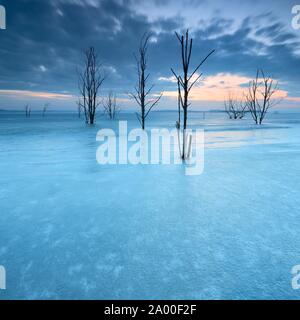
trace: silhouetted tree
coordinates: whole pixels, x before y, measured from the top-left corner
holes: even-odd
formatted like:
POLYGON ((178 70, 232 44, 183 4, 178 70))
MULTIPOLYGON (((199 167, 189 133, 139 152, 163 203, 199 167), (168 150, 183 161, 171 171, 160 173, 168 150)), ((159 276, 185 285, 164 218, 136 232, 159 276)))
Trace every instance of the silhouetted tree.
POLYGON ((29 105, 27 104, 25 107, 25 114, 26 118, 31 116, 31 109, 29 105))
POLYGON ((42 111, 43 118, 45 116, 47 109, 48 111, 49 104, 47 103, 45 104, 44 105, 42 111))
POLYGON ((239 100, 236 98, 230 93, 229 92, 227 100, 224 101, 225 111, 228 115, 230 119, 241 119, 244 117, 246 109, 246 104, 241 100, 239 100))
MULTIPOLYGON (((178 88, 178 97, 180 105, 183 110, 183 123, 182 146, 182 152, 180 149, 182 159, 184 160, 188 157, 186 143, 190 144, 186 136, 188 109, 190 105, 189 100, 189 94, 195 83, 199 80, 202 75, 202 73, 198 75, 197 72, 202 65, 215 50, 212 50, 198 65, 190 74, 189 69, 192 52, 193 44, 193 39, 189 39, 189 30, 187 30, 185 35, 180 36, 176 31, 175 33, 177 38, 180 44, 183 75, 178 75, 172 68, 171 70, 177 80, 178 88)), ((181 125, 179 120, 176 125, 179 131, 181 125)))
POLYGON ((152 35, 145 33, 141 39, 139 48, 138 53, 135 57, 137 65, 138 84, 135 88, 135 92, 129 94, 136 102, 140 108, 140 112, 136 113, 136 115, 140 123, 143 130, 145 129, 145 122, 147 117, 154 106, 158 103, 162 96, 162 92, 157 98, 149 99, 148 97, 152 90, 154 85, 147 87, 147 81, 149 77, 149 73, 147 73, 147 58, 148 42, 152 35))
POLYGON ((99 99, 99 92, 102 85, 105 79, 105 75, 103 74, 101 65, 98 62, 98 57, 93 47, 90 47, 85 53, 85 57, 84 68, 83 72, 79 76, 79 92, 80 90, 79 106, 83 109, 86 123, 91 125, 95 123, 96 110, 100 104, 99 99))
POLYGON ((115 119, 117 114, 120 112, 120 108, 117 105, 116 95, 111 91, 110 91, 106 100, 103 104, 104 110, 104 111, 108 116, 111 120, 115 119))
POLYGON ((261 125, 269 109, 271 108, 281 101, 277 99, 274 99, 274 95, 278 90, 278 82, 274 82, 273 78, 266 77, 263 70, 257 70, 256 77, 253 81, 251 81, 249 85, 248 92, 245 97, 246 99, 246 105, 249 111, 250 112, 255 123, 261 125), (261 74, 262 78, 260 80, 259 77, 261 74))

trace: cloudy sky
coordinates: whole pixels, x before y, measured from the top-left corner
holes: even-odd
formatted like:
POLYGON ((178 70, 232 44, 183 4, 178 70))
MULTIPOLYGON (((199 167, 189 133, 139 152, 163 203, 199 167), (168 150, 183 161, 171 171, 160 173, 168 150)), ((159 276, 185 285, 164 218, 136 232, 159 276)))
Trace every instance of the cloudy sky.
POLYGON ((288 0, 242 1, 197 0, 6 0, 0 0, 0 4, 6 8, 7 22, 7 30, 0 30, 0 108, 20 108, 29 103, 36 108, 45 103, 50 103, 53 109, 76 108, 77 86, 77 71, 81 68, 84 49, 93 45, 97 50, 104 69, 108 76, 102 91, 103 96, 111 90, 116 92, 123 108, 134 109, 134 102, 128 99, 127 92, 131 91, 136 82, 135 62, 133 56, 142 35, 147 31, 151 31, 153 35, 149 49, 149 61, 150 83, 155 83, 154 94, 165 92, 159 108, 165 109, 176 108, 176 84, 173 80, 170 67, 179 70, 180 54, 178 43, 173 31, 183 32, 188 27, 194 39, 194 48, 191 65, 196 65, 210 50, 217 50, 202 67, 203 77, 192 93, 193 108, 211 109, 221 107, 224 99, 230 92, 236 95, 241 95, 247 84, 255 75, 257 68, 263 68, 268 75, 279 81, 280 90, 278 95, 283 98, 280 108, 297 108, 300 104, 300 29, 294 30, 291 25, 292 15, 292 7, 297 3, 288 0))

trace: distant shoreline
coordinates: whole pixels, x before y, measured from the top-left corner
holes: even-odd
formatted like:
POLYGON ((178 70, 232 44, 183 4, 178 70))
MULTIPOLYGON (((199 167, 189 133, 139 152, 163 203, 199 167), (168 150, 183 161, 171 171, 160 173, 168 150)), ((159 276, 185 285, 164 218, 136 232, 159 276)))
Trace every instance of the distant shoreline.
MULTIPOLYGON (((296 110, 292 109, 294 108, 290 108, 288 109, 272 110, 271 109, 270 114, 275 114, 294 113, 300 113, 300 109, 296 110)), ((226 110, 215 109, 217 110, 191 110, 188 112, 193 113, 211 113, 226 114, 226 110)), ((53 114, 62 113, 77 114, 77 110, 49 110, 48 109, 47 114, 53 114)), ((0 109, 0 112, 11 113, 24 113, 24 110, 10 109, 0 109)), ((179 111, 177 110, 168 109, 166 110, 154 110, 151 112, 156 113, 176 113, 179 111)), ((120 111, 121 114, 133 114, 137 111, 135 110, 123 110, 125 111, 120 111)), ((32 114, 38 114, 42 112, 41 110, 32 110, 32 114)), ((101 112, 98 113, 101 114, 101 112)))

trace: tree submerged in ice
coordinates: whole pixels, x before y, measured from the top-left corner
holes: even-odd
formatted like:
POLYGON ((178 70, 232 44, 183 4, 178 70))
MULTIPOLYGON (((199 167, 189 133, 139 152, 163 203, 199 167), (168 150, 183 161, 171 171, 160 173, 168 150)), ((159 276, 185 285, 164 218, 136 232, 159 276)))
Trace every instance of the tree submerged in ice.
POLYGON ((120 109, 118 105, 117 106, 117 101, 116 94, 115 94, 111 91, 110 91, 106 99, 103 103, 104 112, 106 113, 110 120, 114 120, 119 112, 120 112, 120 109))
POLYGON ((147 83, 150 75, 147 71, 148 63, 148 44, 152 35, 145 33, 141 39, 139 47, 138 52, 135 56, 137 67, 138 83, 135 88, 135 92, 128 95, 135 100, 138 105, 140 109, 136 114, 138 120, 143 130, 145 129, 145 125, 146 119, 150 113, 152 109, 156 106, 162 97, 162 92, 156 96, 152 94, 153 98, 149 98, 150 95, 154 86, 155 85, 148 86, 147 83))
POLYGON ((90 47, 85 53, 84 69, 79 75, 79 86, 80 96, 78 104, 83 111, 85 116, 85 120, 87 124, 93 125, 95 121, 96 113, 98 106, 99 108, 100 102, 99 95, 100 89, 106 77, 105 76, 102 69, 102 65, 98 61, 98 56, 94 48, 90 47))
POLYGON ((246 104, 247 108, 251 115, 255 123, 261 125, 269 109, 280 103, 281 100, 276 98, 276 94, 278 91, 278 82, 274 81, 271 77, 265 76, 264 70, 257 70, 256 78, 250 82, 249 86, 248 91, 245 97, 246 99, 246 104), (261 78, 258 77, 261 75, 261 78))
POLYGON ((240 100, 231 93, 229 93, 228 96, 227 100, 224 101, 225 111, 230 119, 234 119, 235 120, 244 118, 246 111, 246 107, 247 107, 243 100, 240 100))
POLYGON ((180 146, 180 151, 182 160, 188 159, 189 155, 188 150, 191 143, 191 136, 187 137, 186 131, 187 127, 188 109, 190 105, 189 99, 189 95, 191 90, 201 77, 203 73, 197 74, 198 71, 205 61, 213 54, 215 50, 212 50, 197 66, 191 73, 189 70, 190 66, 190 62, 192 54, 193 44, 193 39, 189 37, 189 30, 187 30, 185 34, 180 36, 176 31, 175 34, 180 44, 181 60, 183 74, 178 74, 172 68, 171 70, 177 81, 178 93, 178 109, 179 117, 176 123, 176 127, 180 133, 181 125, 181 118, 180 116, 182 107, 183 113, 183 121, 182 142, 179 141, 179 145, 182 145, 182 149, 180 146))

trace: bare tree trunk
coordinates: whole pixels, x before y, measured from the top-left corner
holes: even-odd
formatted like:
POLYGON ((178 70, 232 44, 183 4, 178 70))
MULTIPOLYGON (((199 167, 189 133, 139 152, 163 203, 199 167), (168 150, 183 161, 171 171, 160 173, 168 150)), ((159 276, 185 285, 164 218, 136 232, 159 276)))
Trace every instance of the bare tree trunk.
POLYGON ((25 114, 26 118, 30 117, 31 115, 31 109, 29 105, 26 105, 25 108, 25 114))
POLYGON ((120 108, 117 105, 116 95, 111 91, 110 91, 106 100, 103 104, 104 110, 104 111, 108 116, 111 120, 115 119, 117 114, 120 112, 120 108))
POLYGON ((202 65, 215 50, 212 50, 191 73, 189 73, 190 59, 191 59, 193 44, 193 39, 189 39, 189 31, 187 30, 185 35, 180 36, 177 32, 175 33, 178 40, 180 44, 181 50, 181 58, 183 74, 182 76, 175 73, 175 72, 172 68, 171 70, 177 80, 178 86, 178 98, 180 102, 181 106, 183 110, 183 121, 182 144, 182 148, 181 157, 184 161, 187 157, 186 149, 187 139, 186 134, 188 113, 189 101, 189 95, 190 91, 198 80, 199 80, 202 74, 197 75, 197 72, 202 65))
POLYGON ((94 48, 90 47, 85 53, 85 66, 83 72, 79 76, 79 86, 80 94, 79 105, 84 111, 85 116, 85 120, 87 124, 93 125, 95 121, 96 111, 100 103, 99 100, 99 92, 102 85, 105 79, 105 77, 102 73, 101 65, 98 64, 98 58, 94 48))
POLYGON ((257 70, 256 77, 253 81, 250 82, 247 95, 246 96, 246 105, 255 123, 261 125, 269 109, 277 104, 282 100, 277 100, 273 98, 274 94, 278 91, 278 82, 275 83, 274 80, 269 77, 266 77, 263 70, 257 70), (259 80, 259 74, 263 77, 259 80))
POLYGON ((257 71, 256 76, 256 78, 252 81, 250 82, 248 90, 248 94, 246 96, 246 101, 247 107, 255 123, 258 124, 258 111, 259 113, 258 107, 257 100, 258 102, 258 98, 259 78, 259 71, 257 71))
POLYGON ((149 74, 147 74, 147 57, 148 43, 151 36, 150 34, 144 34, 141 40, 138 52, 138 55, 135 55, 136 62, 137 64, 138 84, 135 88, 135 92, 129 94, 136 102, 140 106, 140 111, 136 113, 137 118, 143 130, 145 129, 145 125, 146 119, 153 107, 158 103, 162 96, 162 92, 157 98, 147 99, 152 90, 154 86, 153 85, 147 88, 147 81, 149 77, 149 74))

